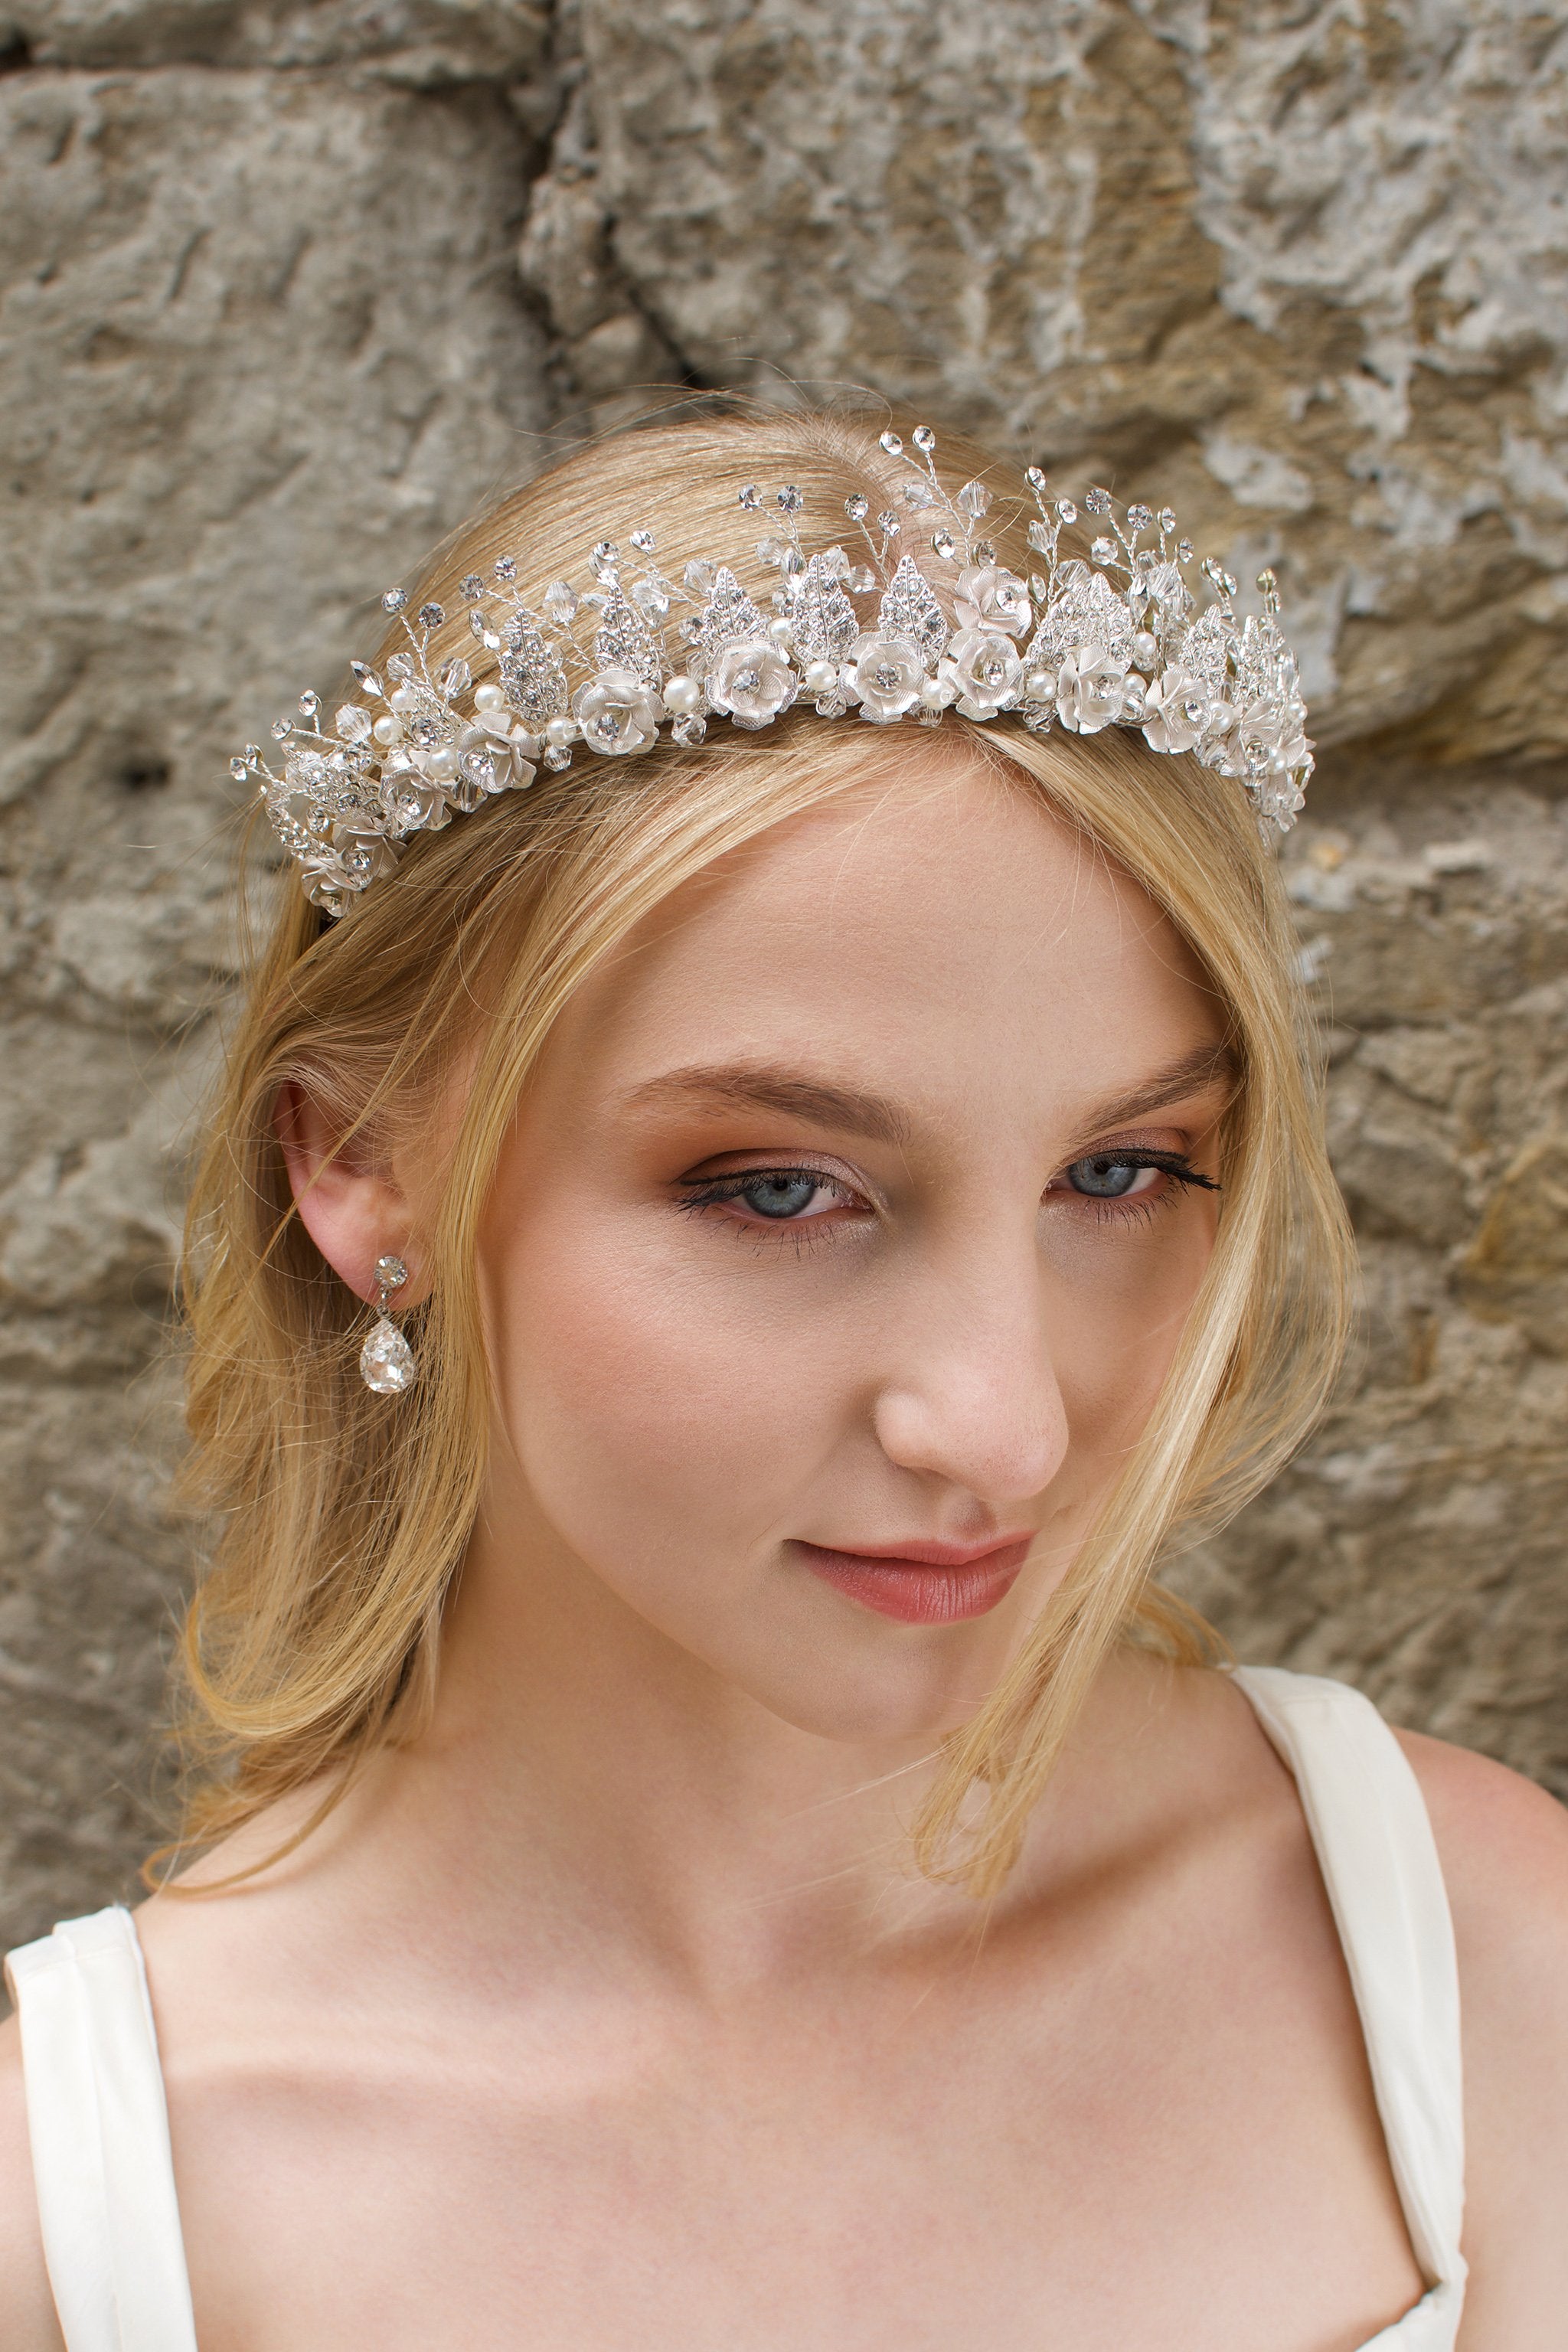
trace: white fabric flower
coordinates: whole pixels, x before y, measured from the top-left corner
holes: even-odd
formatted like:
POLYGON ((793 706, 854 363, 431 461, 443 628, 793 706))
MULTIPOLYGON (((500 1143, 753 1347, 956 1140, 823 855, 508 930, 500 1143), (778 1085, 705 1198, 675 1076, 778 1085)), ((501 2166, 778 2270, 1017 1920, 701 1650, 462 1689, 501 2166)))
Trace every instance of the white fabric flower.
POLYGON ((959 714, 973 719, 988 719, 1014 703, 1023 674, 1022 659, 1009 637, 993 628, 969 627, 953 637, 940 668, 941 677, 953 688, 959 714))
POLYGON ((1209 703, 1201 683, 1191 672, 1177 665, 1170 666, 1147 687, 1142 733, 1152 749, 1163 753, 1179 753, 1194 750, 1203 731, 1209 703))
POLYGON ((1125 657, 1114 656, 1093 645, 1079 645, 1061 664, 1057 685, 1057 713, 1061 725, 1072 732, 1095 733, 1117 719, 1121 712, 1127 665, 1125 657))
POLYGON ((621 756, 643 751, 655 741, 664 709, 660 697, 630 669, 611 667, 601 671, 593 682, 579 690, 573 702, 573 712, 585 744, 603 755, 621 756))
POLYGON ((922 655, 911 639, 891 634, 873 633, 859 637, 851 648, 846 687, 858 702, 861 717, 874 723, 886 723, 904 718, 919 701, 925 674, 922 655))
POLYGON ((954 593, 954 626, 959 633, 978 630, 999 631, 1013 636, 1022 635, 1030 625, 1031 609, 1026 582, 1002 567, 993 564, 965 568, 959 575, 954 593))
POLYGON ((707 699, 714 711, 731 717, 737 725, 754 730, 766 726, 792 705, 798 690, 798 678, 779 645, 765 637, 749 637, 725 646, 712 663, 706 678, 707 699))
POLYGON ((382 797, 387 812, 387 830, 394 838, 402 838, 419 830, 442 830, 450 821, 453 807, 449 794, 439 786, 430 782, 411 766, 388 772, 383 782, 382 797))

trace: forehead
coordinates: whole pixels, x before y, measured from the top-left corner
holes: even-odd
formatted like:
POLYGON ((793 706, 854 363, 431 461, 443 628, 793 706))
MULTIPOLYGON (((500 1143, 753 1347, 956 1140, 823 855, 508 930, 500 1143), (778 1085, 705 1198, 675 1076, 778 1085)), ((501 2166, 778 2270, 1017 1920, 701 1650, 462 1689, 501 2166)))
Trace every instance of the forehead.
POLYGON ((1054 813, 1026 778, 1015 782, 977 763, 917 759, 905 772, 852 788, 817 811, 782 823, 710 867, 650 914, 566 1011, 554 1043, 581 1085, 635 1086, 660 1069, 729 1059, 789 1060, 919 1099, 1018 1086, 1103 1095, 1220 1035, 1224 1019, 1187 947, 1142 888, 1054 813))

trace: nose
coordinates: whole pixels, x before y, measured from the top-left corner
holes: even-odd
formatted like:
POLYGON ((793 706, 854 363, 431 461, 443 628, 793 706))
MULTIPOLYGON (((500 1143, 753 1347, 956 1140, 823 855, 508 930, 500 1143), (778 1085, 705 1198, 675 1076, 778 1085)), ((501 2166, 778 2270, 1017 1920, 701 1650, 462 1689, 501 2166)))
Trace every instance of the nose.
POLYGON ((992 1505, 1026 1503, 1043 1493, 1059 1470, 1068 1444, 1067 1413, 1050 1345, 1038 1253, 984 1238, 922 1268, 903 1300, 890 1369, 877 1395, 873 1416, 878 1438, 889 1458, 902 1468, 942 1479, 992 1505))

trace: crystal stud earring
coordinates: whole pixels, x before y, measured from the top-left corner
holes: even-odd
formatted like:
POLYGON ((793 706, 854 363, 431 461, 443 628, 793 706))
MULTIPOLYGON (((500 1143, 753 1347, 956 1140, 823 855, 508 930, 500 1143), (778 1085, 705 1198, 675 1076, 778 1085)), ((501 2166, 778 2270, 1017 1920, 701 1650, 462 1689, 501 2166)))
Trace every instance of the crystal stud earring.
POLYGON ((368 1388, 380 1394, 395 1394, 409 1389, 418 1371, 414 1353, 403 1333, 390 1318, 387 1311, 390 1295, 403 1287, 409 1278, 405 1264, 396 1255, 384 1255, 377 1258, 374 1272, 377 1293, 378 1318, 363 1345, 359 1360, 362 1375, 368 1388))

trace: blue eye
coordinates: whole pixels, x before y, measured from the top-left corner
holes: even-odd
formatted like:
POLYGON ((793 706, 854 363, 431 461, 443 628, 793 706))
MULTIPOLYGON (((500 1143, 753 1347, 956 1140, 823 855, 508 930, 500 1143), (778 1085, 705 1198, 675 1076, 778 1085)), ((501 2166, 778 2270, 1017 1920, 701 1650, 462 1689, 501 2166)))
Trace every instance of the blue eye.
POLYGON ((1139 1181, 1160 1171, 1146 1162, 1111 1155, 1094 1155, 1074 1163, 1066 1171, 1068 1184, 1077 1192, 1098 1199, 1120 1199, 1141 1186, 1139 1181))
POLYGON ((743 1200, 755 1213, 771 1219, 785 1219, 796 1216, 809 1207, 821 1185, 818 1176, 804 1171, 761 1171, 734 1191, 731 1196, 743 1200))

